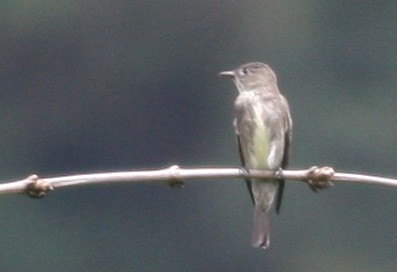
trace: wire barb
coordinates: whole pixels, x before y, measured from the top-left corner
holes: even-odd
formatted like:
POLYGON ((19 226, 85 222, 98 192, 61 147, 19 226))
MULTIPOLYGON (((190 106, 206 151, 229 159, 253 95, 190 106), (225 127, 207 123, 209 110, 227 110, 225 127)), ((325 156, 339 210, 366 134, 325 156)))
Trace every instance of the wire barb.
POLYGON ((320 190, 326 189, 334 186, 333 182, 331 181, 335 173, 334 169, 328 166, 318 167, 319 166, 314 166, 310 168, 309 168, 307 176, 308 177, 307 182, 312 191, 317 192, 320 190))
POLYGON ((41 179, 36 175, 31 175, 26 179, 28 183, 26 187, 26 193, 29 197, 34 198, 42 198, 46 196, 48 192, 53 190, 53 188, 51 184, 41 179))
POLYGON ((167 181, 168 185, 172 187, 173 188, 183 188, 184 184, 184 182, 182 178, 181 177, 180 172, 181 168, 177 165, 174 165, 169 168, 170 179, 171 180, 167 181))

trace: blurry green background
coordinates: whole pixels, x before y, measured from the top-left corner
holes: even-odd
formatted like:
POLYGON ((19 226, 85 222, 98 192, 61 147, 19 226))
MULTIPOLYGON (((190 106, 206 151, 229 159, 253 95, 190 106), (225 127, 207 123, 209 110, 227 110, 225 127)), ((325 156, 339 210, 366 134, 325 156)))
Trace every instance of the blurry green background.
MULTIPOLYGON (((232 83, 218 78, 217 73, 251 61, 267 62, 276 71, 282 91, 289 100, 294 120, 294 135, 290 168, 304 168, 314 165, 329 165, 338 170, 396 176, 397 94, 397 32, 397 1, 287 1, 283 0, 213 1, 129 1, 3 0, 0 4, 0 179, 4 181, 23 178, 33 173, 46 177, 80 173, 158 168, 178 164, 184 167, 239 165, 233 127, 233 102, 238 92, 232 83)), ((164 185, 126 184, 84 186, 57 190, 39 202, 24 196, 3 196, 0 200, 0 271, 352 271, 394 271, 397 266, 397 189, 365 185, 337 184, 333 189, 314 194, 303 184, 291 182, 287 184, 281 215, 272 217, 272 246, 265 252, 250 246, 252 207, 245 185, 241 180, 189 181, 183 190, 173 190, 164 185)))

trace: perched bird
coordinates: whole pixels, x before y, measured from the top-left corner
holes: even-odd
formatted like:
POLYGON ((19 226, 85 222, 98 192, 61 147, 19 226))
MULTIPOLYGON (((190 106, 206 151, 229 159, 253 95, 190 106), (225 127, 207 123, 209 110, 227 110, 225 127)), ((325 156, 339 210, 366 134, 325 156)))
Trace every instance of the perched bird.
MULTIPOLYGON (((221 72, 219 75, 233 80, 239 92, 234 104, 236 117, 234 121, 241 161, 245 169, 272 170, 278 171, 287 167, 288 163, 289 148, 291 143, 292 129, 292 122, 287 101, 279 92, 276 75, 268 65, 257 62, 242 65, 232 71, 221 72)), ((265 249, 269 246, 270 240, 269 232, 270 224, 269 211, 274 201, 276 201, 276 212, 279 213, 285 181, 280 178, 272 180, 255 178, 249 178, 246 182, 255 207, 252 240, 252 246, 265 249)))

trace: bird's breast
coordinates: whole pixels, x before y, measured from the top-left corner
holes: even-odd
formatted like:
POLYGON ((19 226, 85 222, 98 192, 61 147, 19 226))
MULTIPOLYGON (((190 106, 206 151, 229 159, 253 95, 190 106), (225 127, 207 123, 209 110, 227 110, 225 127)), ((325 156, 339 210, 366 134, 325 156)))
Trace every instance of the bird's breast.
POLYGON ((265 169, 269 168, 267 158, 269 157, 270 149, 270 131, 267 125, 267 120, 268 116, 266 106, 262 101, 258 100, 258 97, 252 93, 243 93, 245 94, 240 94, 235 103, 236 115, 236 129, 239 136, 243 155, 246 166, 250 167, 250 168, 265 169))
POLYGON ((269 167, 268 163, 268 159, 270 151, 270 140, 269 129, 266 125, 266 120, 263 120, 266 116, 263 111, 263 107, 260 105, 253 106, 252 122, 253 120, 253 131, 252 145, 249 150, 251 159, 251 167, 261 169, 261 168, 265 169, 269 167))

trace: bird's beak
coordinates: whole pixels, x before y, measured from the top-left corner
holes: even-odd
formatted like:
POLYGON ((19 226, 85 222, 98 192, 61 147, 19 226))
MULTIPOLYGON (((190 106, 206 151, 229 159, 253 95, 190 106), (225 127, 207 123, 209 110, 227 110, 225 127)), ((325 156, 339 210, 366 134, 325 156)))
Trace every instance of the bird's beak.
POLYGON ((235 79, 234 78, 236 77, 236 73, 233 71, 222 71, 224 72, 220 72, 218 75, 223 78, 235 79))

